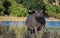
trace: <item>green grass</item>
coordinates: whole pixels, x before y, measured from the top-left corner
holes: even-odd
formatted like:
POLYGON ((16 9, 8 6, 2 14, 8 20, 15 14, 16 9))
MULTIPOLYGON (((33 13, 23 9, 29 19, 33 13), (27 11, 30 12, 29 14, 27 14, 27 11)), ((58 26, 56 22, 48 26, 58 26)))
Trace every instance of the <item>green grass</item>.
POLYGON ((53 30, 51 29, 55 30, 53 29, 58 30, 60 29, 59 27, 59 29, 53 28, 45 28, 48 30, 45 32, 44 33, 42 29, 40 32, 36 32, 35 34, 29 34, 27 28, 21 25, 19 26, 20 25, 16 26, 12 26, 8 27, 2 26, 0 24, 1 29, 0 27, 0 32, 3 32, 1 33, 0 34, 0 38, 60 38, 60 32, 46 32, 49 30, 53 30), (4 29, 3 30, 3 28, 4 28, 4 29))
POLYGON ((60 30, 60 28, 54 28, 56 27, 50 28, 52 27, 46 29, 49 30, 60 30))

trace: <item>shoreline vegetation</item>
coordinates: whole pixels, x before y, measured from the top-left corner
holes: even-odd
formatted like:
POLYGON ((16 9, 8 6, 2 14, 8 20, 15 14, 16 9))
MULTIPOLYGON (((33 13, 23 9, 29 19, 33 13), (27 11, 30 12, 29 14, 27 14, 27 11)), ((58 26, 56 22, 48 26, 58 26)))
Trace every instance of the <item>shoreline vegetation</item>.
MULTIPOLYGON (((27 17, 20 17, 8 16, 0 16, 0 21, 26 21, 27 17)), ((55 18, 51 17, 47 18, 44 19, 47 21, 60 21, 60 19, 55 18)))
POLYGON ((44 33, 42 29, 39 33, 35 34, 28 34, 28 31, 26 27, 23 27, 22 25, 20 26, 12 26, 8 27, 0 26, 0 30, 1 28, 0 33, 0 38, 36 38, 34 37, 39 38, 60 38, 60 31, 58 32, 58 30, 56 29, 58 28, 54 28, 51 29, 51 28, 48 29, 47 27, 46 33, 45 31, 44 33), (53 29, 57 32, 50 32, 49 30, 51 30, 53 29), (3 28, 4 28, 4 29, 3 30, 3 28))
MULTIPOLYGON (((43 31, 42 29, 39 33, 35 34, 28 34, 28 32, 27 28, 21 25, 15 26, 12 25, 8 27, 1 25, 0 26, 0 38, 60 38, 60 30, 59 32, 60 28, 46 28, 45 31, 47 32, 43 32, 43 31), (51 30, 53 31, 48 31, 51 30)), ((27 17, 19 17, 7 16, 0 16, 0 21, 25 21, 27 17)), ((46 20, 53 21, 59 21, 60 19, 58 19, 50 17, 51 18, 45 18, 46 20)))

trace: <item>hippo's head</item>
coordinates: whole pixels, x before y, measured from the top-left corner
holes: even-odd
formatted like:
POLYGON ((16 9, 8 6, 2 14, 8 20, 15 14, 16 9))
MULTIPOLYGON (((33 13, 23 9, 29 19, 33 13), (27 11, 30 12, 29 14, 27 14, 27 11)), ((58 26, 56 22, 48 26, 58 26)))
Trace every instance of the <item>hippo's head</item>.
POLYGON ((43 10, 35 10, 35 17, 38 18, 42 18, 43 16, 43 10))

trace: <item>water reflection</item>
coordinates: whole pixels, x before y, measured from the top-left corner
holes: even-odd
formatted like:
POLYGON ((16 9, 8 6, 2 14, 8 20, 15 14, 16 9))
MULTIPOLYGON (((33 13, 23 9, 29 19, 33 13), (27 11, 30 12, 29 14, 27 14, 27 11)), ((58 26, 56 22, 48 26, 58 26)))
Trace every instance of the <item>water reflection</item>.
POLYGON ((16 26, 17 25, 21 25, 25 26, 26 24, 26 22, 24 21, 0 21, 0 25, 8 26, 12 25, 16 26))
MULTIPOLYGON (((24 21, 0 21, 0 25, 8 26, 13 25, 14 26, 21 25, 26 26, 26 22, 24 21)), ((45 27, 56 27, 60 28, 60 21, 47 21, 45 25, 47 26, 45 27)))
MULTIPOLYGON (((10 25, 14 26, 23 25, 21 26, 26 26, 26 22, 24 21, 0 21, 0 25, 8 26, 12 26, 10 25)), ((50 27, 54 28, 55 27, 60 28, 60 21, 55 21, 57 22, 53 21, 47 21, 45 25, 46 25, 46 27, 50 28, 48 27, 52 28, 50 27)), ((48 30, 49 33, 49 31, 52 32, 60 32, 60 30, 56 31, 58 30, 48 30)))

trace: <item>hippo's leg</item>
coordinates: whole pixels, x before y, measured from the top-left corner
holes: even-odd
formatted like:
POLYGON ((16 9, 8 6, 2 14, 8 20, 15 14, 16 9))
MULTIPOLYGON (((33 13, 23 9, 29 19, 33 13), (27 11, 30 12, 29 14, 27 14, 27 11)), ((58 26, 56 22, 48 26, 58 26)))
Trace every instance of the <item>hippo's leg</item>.
POLYGON ((28 30, 31 34, 35 33, 35 29, 32 29, 28 28, 28 30))
POLYGON ((40 31, 42 29, 38 28, 37 27, 37 31, 40 31))

